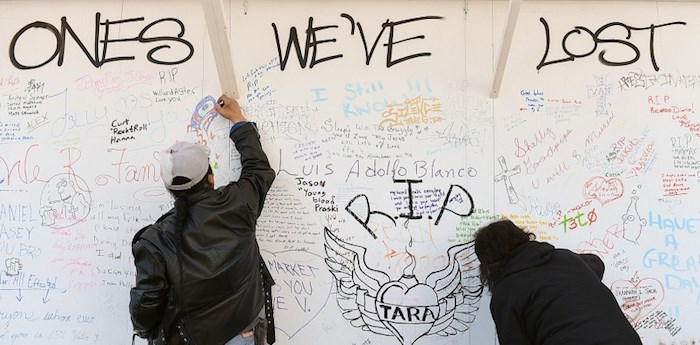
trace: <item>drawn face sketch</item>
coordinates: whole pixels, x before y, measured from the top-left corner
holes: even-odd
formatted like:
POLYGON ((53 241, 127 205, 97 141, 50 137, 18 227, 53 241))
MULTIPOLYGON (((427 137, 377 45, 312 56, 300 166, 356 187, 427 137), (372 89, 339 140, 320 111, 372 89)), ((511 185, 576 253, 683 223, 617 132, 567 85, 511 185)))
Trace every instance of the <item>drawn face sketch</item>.
POLYGON ((73 185, 73 182, 68 183, 65 179, 61 179, 61 180, 57 185, 57 190, 61 199, 63 206, 61 213, 65 218, 70 214, 74 218, 76 209, 73 204, 73 199, 76 194, 78 194, 73 185))
POLYGON ((73 219, 84 216, 89 212, 88 208, 90 204, 82 193, 78 192, 73 181, 68 182, 63 178, 57 185, 57 189, 61 200, 63 204, 62 214, 66 217, 69 215, 73 219))
POLYGON ((61 199, 63 199, 63 195, 64 195, 67 184, 67 182, 65 178, 61 178, 57 183, 56 186, 56 190, 58 191, 60 200, 61 199))
POLYGON ((19 259, 20 258, 9 258, 5 260, 5 262, 6 272, 7 276, 13 276, 18 275, 22 268, 23 267, 19 259))
POLYGON ((626 212, 626 213, 622 215, 623 225, 623 238, 629 241, 636 243, 639 238, 641 234, 642 227, 647 225, 646 219, 640 217, 639 213, 637 209, 637 203, 640 198, 636 196, 632 196, 626 212))
POLYGON ((47 182, 42 191, 40 212, 42 219, 42 225, 54 228, 62 228, 70 226, 86 218, 90 212, 91 206, 91 195, 86 183, 78 175, 64 174, 60 174, 54 176, 47 182))

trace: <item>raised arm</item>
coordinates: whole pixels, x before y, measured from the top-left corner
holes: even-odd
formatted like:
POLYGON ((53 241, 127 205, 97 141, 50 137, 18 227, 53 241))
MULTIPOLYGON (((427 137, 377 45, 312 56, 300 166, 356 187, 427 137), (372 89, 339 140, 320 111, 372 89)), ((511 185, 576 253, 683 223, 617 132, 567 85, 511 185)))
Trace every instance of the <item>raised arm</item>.
POLYGON ((230 135, 231 140, 234 142, 241 158, 242 172, 237 184, 242 193, 246 194, 246 200, 255 210, 255 216, 258 217, 261 213, 266 195, 274 180, 276 175, 269 162, 260 142, 260 137, 256 125, 248 121, 243 114, 237 101, 226 96, 222 95, 217 102, 216 109, 222 116, 230 120, 233 124, 230 135))

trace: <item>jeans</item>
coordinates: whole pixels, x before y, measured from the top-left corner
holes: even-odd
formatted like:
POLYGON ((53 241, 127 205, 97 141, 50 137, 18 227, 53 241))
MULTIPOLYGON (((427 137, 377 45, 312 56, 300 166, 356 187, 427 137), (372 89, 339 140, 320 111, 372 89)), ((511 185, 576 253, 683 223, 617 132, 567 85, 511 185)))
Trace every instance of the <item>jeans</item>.
POLYGON ((255 337, 253 333, 248 337, 243 337, 243 334, 239 334, 227 342, 226 341, 225 345, 253 345, 255 341, 255 337))
MULTIPOLYGON (((247 337, 243 337, 243 335, 239 334, 224 344, 225 345, 255 345, 255 330, 251 335, 247 337)), ((265 308, 263 307, 259 313, 257 322, 265 322, 265 308)), ((253 326, 256 327, 258 326, 253 326)))

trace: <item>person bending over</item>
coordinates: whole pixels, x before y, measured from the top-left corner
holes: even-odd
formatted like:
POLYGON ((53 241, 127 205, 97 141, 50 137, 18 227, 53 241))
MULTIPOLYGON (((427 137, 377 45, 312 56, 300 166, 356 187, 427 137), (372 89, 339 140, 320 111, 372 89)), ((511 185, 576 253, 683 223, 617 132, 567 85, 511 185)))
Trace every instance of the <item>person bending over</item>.
POLYGON ((548 243, 536 241, 534 234, 525 231, 509 220, 503 219, 481 228, 476 232, 474 242, 475 252, 480 262, 480 279, 492 293, 490 307, 500 345, 640 345, 641 340, 619 307, 613 294, 601 281, 605 268, 601 259, 593 254, 577 254, 566 249, 558 249, 548 243))

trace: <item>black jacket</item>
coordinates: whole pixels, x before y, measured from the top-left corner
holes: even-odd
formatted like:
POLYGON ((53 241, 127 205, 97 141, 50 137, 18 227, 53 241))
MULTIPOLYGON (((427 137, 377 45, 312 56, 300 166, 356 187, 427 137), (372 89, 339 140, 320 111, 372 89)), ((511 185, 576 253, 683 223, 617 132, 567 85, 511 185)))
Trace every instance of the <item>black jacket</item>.
POLYGON ((535 241, 531 241, 518 247, 507 263, 503 277, 494 284, 490 306, 500 345, 641 345, 641 340, 623 314, 612 293, 601 281, 604 269, 603 263, 597 256, 589 254, 580 255, 565 249, 555 249, 551 244, 535 241))
POLYGON ((175 231, 175 217, 172 210, 151 226, 145 228, 134 237, 132 248, 136 269, 136 284, 131 290, 130 311, 134 329, 140 337, 154 339, 156 343, 180 344, 220 345, 239 334, 255 320, 264 304, 263 280, 271 278, 265 268, 266 278, 260 273, 264 269, 255 235, 256 222, 261 212, 266 194, 273 182, 275 175, 261 146, 257 129, 253 123, 246 123, 229 135, 240 154, 242 167, 240 179, 217 189, 206 188, 190 196, 190 217, 182 233, 180 259, 175 246, 179 238, 175 231))

